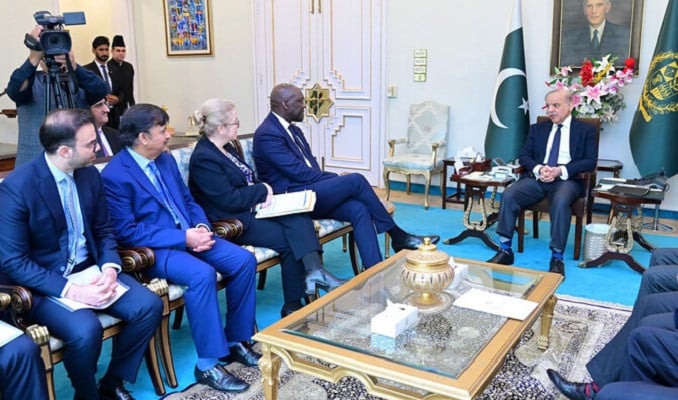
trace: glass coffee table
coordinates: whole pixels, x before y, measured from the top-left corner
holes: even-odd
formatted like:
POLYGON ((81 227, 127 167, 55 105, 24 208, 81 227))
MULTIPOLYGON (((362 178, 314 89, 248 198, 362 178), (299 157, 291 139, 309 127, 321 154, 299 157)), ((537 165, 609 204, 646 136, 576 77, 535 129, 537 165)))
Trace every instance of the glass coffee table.
POLYGON ((518 342, 523 333, 542 315, 538 344, 541 349, 548 348, 548 336, 556 300, 555 291, 562 280, 561 275, 457 258, 455 263, 468 265, 468 275, 455 288, 446 290, 455 299, 472 288, 527 299, 537 303, 536 309, 523 321, 452 306, 435 314, 421 313, 418 324, 402 333, 395 339, 370 333, 371 318, 385 309, 387 300, 402 304, 411 292, 400 282, 400 271, 409 251, 405 250, 362 273, 323 297, 256 334, 253 339, 260 342, 263 355, 259 363, 263 379, 265 399, 277 399, 280 366, 283 359, 290 369, 334 382, 348 375, 358 378, 372 395, 400 399, 430 399, 439 398, 470 399, 480 393, 492 379, 503 363, 506 355, 518 342))

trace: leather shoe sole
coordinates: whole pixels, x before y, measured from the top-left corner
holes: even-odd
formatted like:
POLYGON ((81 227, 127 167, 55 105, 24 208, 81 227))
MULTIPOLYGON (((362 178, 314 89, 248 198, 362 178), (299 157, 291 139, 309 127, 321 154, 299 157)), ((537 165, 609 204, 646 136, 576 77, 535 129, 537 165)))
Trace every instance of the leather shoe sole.
POLYGON ((486 262, 504 265, 512 265, 514 262, 514 255, 512 252, 508 252, 504 250, 499 250, 491 259, 486 262))
POLYGON ((194 370, 194 374, 197 382, 208 386, 218 391, 236 393, 243 392, 249 388, 249 384, 233 375, 225 369, 223 365, 219 364, 214 367, 206 371, 201 371, 196 367, 194 370))

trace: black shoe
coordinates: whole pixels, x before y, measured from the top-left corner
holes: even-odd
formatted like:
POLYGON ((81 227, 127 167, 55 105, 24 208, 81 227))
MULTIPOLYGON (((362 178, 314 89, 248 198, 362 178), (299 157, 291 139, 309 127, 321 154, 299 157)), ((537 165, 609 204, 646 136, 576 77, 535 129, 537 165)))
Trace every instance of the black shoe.
POLYGON ((566 380, 556 371, 548 368, 547 375, 557 389, 566 397, 571 400, 591 400, 596 398, 597 389, 595 383, 574 383, 566 380))
POLYGON ((308 273, 305 279, 305 294, 312 295, 316 293, 316 287, 328 291, 332 290, 346 282, 347 281, 336 277, 328 271, 321 267, 308 273))
POLYGON ((549 272, 561 274, 564 278, 565 274, 565 269, 564 265, 563 260, 555 258, 552 257, 550 261, 549 268, 549 272))
POLYGON ((222 362, 228 362, 226 363, 236 362, 249 367, 257 367, 261 355, 242 343, 237 343, 239 344, 229 347, 229 356, 221 357, 219 360, 222 362))
POLYGON ((134 400, 134 399, 129 392, 123 385, 122 381, 116 384, 109 384, 100 380, 98 390, 99 396, 101 400, 134 400))
POLYGON ((200 371, 196 366, 194 370, 194 375, 197 382, 208 386, 216 390, 224 392, 234 392, 236 393, 245 391, 249 388, 249 384, 228 372, 222 364, 218 364, 214 367, 205 371, 200 371))
POLYGON ((514 262, 514 253, 510 250, 500 249, 491 259, 486 262, 505 265, 512 265, 514 262))
POLYGON ((297 303, 293 304, 284 304, 282 307, 280 312, 281 318, 283 318, 292 313, 302 308, 303 308, 303 303, 302 305, 300 301, 297 305, 297 303))
POLYGON ((429 238, 431 243, 434 244, 438 243, 440 239, 440 235, 408 235, 400 242, 392 241, 392 249, 396 252, 405 249, 414 250, 418 250, 419 246, 423 244, 425 238, 429 238))

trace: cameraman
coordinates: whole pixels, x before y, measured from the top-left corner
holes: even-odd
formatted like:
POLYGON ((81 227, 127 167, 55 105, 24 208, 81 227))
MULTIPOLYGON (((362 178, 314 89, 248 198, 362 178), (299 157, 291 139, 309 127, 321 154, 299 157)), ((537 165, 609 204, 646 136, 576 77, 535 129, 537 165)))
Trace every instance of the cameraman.
MULTIPOLYGON (((45 102, 47 70, 43 51, 29 50, 29 55, 26 61, 12 73, 7 88, 7 95, 16 103, 18 118, 18 146, 15 166, 17 166, 30 160, 42 152, 42 148, 38 136, 39 128, 46 114, 45 102), (41 71, 35 72, 40 63, 41 71)), ((94 73, 83 68, 79 68, 75 61, 73 53, 69 51, 68 55, 78 87, 67 89, 71 91, 74 107, 88 109, 89 105, 86 99, 86 93, 107 91, 106 83, 94 73)), ((37 25, 30 34, 36 41, 40 41, 40 36, 44 28, 42 25, 37 25)), ((66 72, 66 54, 53 56, 55 60, 62 65, 62 70, 66 72)), ((53 97, 50 101, 50 110, 57 107, 53 97)))

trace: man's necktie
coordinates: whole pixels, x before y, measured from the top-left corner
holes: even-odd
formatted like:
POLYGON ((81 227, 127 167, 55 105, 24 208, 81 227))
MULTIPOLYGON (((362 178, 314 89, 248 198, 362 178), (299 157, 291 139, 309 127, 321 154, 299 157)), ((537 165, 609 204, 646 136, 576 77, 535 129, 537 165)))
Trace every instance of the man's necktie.
POLYGON ((560 146, 562 124, 559 124, 554 136, 552 144, 547 163, 547 165, 552 166, 556 166, 558 162, 558 158, 560 146))
POLYGON ((166 207, 172 216, 175 222, 180 228, 187 229, 190 227, 190 223, 186 219, 174 202, 154 161, 148 162, 148 167, 151 172, 153 184, 160 194, 166 207))
POLYGON ((306 149, 305 142, 301 139, 300 135, 303 135, 299 127, 293 124, 289 124, 289 128, 293 138, 302 155, 307 166, 311 167, 311 163, 308 158, 313 156, 307 154, 306 149))
POLYGON ((102 76, 108 86, 108 89, 111 90, 111 84, 109 75, 107 69, 105 65, 100 65, 102 76))
POLYGON ((108 147, 104 140, 104 136, 103 130, 99 128, 97 131, 97 141, 100 148, 96 153, 96 157, 110 156, 113 154, 112 153, 108 147))
POLYGON ((600 43, 597 29, 594 29, 593 33, 593 37, 591 41, 593 48, 597 49, 599 47, 600 43))
POLYGON ((77 243, 79 234, 82 230, 75 199, 75 184, 73 178, 68 176, 60 181, 64 198, 63 203, 68 229, 69 252, 66 269, 64 275, 69 275, 75 265, 77 251, 77 243))

